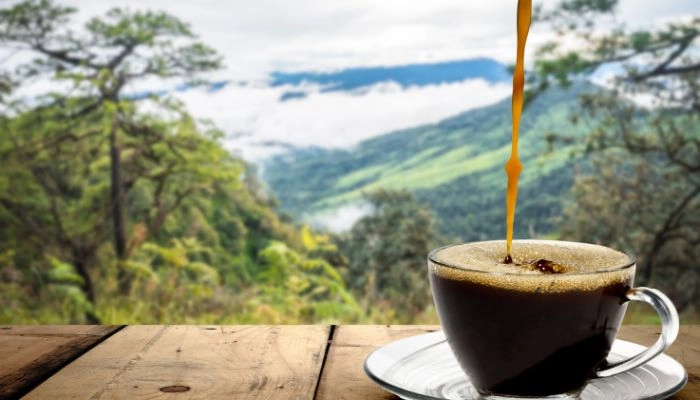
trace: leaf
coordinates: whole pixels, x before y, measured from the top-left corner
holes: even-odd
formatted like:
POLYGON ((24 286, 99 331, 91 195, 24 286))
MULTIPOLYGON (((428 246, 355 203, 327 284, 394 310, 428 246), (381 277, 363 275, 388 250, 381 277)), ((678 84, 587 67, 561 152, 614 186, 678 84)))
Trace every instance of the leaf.
POLYGON ((49 273, 49 277, 52 283, 71 284, 80 286, 84 284, 84 280, 80 275, 76 273, 73 266, 67 263, 61 261, 54 257, 47 257, 52 268, 49 273))

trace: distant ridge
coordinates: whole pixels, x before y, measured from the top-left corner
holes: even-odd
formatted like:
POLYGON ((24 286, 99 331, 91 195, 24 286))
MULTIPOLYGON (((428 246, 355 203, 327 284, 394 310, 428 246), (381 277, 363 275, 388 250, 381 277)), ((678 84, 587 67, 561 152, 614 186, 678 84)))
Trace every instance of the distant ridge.
MULTIPOLYGON (((285 72, 277 71, 270 74, 270 86, 299 85, 303 83, 314 83, 323 86, 322 91, 350 91, 382 82, 394 82, 404 87, 460 82, 469 79, 483 79, 491 83, 505 82, 509 81, 511 77, 505 65, 495 60, 487 58, 477 58, 473 59, 381 67, 363 67, 343 69, 335 72, 285 72)), ((291 96, 288 98, 294 98, 300 96, 291 96)))
MULTIPOLYGON (((500 83, 510 81, 511 77, 510 73, 505 65, 493 59, 487 58, 470 59, 429 63, 421 63, 392 66, 348 68, 333 72, 293 72, 275 71, 270 73, 267 84, 273 87, 288 85, 296 87, 285 92, 279 97, 280 102, 307 97, 308 93, 301 85, 308 83, 321 85, 321 92, 344 91, 354 91, 380 83, 392 82, 404 87, 433 85, 460 82, 470 79, 482 79, 490 83, 500 83)), ((153 96, 161 96, 174 92, 184 92, 190 90, 194 87, 187 83, 179 83, 175 88, 134 92, 127 94, 129 98, 135 100, 143 99, 153 96)), ((203 88, 209 93, 215 93, 231 85, 245 86, 250 83, 245 81, 220 80, 206 83, 203 88)))

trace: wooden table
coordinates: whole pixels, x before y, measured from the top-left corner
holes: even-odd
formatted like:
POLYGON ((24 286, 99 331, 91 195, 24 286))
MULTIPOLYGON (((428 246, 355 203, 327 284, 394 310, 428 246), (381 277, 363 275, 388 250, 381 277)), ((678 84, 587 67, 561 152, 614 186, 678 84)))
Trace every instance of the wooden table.
MULTIPOLYGON (((363 359, 374 349, 392 340, 437 330, 437 326, 333 325, 302 326, 0 326, 0 399, 91 399, 329 399, 396 399, 366 378, 362 368, 363 359)), ((700 325, 682 326, 680 337, 668 352, 685 366, 689 375, 688 385, 672 399, 700 399, 700 325)), ((619 338, 649 345, 655 340, 658 330, 656 326, 624 326, 619 338)))

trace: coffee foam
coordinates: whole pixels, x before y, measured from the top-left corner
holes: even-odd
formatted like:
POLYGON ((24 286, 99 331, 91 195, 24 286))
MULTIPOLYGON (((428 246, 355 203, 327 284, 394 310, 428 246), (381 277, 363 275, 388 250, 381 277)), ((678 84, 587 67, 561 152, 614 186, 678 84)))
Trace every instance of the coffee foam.
POLYGON ((431 272, 446 279, 472 282, 526 292, 565 292, 575 290, 593 290, 616 283, 631 282, 636 267, 622 268, 634 262, 630 257, 623 253, 606 247, 590 244, 558 241, 536 240, 519 240, 513 242, 511 253, 513 264, 503 264, 506 254, 506 241, 477 242, 450 246, 439 249, 432 253, 429 259, 429 267, 431 272), (520 264, 527 264, 540 259, 547 259, 565 267, 565 273, 547 274, 520 264))

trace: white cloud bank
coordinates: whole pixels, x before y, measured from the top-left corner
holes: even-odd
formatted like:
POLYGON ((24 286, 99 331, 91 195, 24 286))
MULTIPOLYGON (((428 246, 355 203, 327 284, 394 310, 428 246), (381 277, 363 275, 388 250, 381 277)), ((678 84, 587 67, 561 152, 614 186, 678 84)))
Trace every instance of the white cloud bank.
POLYGON ((404 88, 394 83, 384 83, 371 86, 361 93, 311 91, 307 97, 280 102, 278 97, 291 87, 278 87, 272 88, 262 84, 245 86, 230 85, 215 93, 193 90, 176 94, 183 100, 194 115, 211 119, 232 136, 227 143, 234 150, 240 150, 245 158, 256 159, 268 152, 259 145, 265 142, 282 142, 299 146, 350 147, 363 140, 395 130, 438 121, 468 109, 489 104, 508 96, 511 89, 509 84, 491 84, 483 80, 477 79, 455 83, 404 88))

